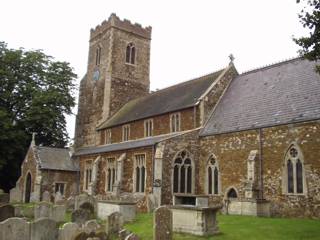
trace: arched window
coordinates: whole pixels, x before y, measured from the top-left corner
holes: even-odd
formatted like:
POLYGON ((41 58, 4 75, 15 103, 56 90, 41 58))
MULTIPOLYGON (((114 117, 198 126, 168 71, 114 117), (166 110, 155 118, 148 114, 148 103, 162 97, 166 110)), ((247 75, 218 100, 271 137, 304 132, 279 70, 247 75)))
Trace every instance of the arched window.
POLYGON ((126 63, 135 64, 135 58, 136 52, 135 47, 133 43, 129 43, 126 48, 126 63))
POLYGON ((207 165, 207 193, 210 194, 219 194, 219 170, 218 163, 215 156, 213 155, 211 155, 208 160, 207 165))
POLYGON ((192 184, 193 184, 192 180, 193 172, 193 168, 191 159, 189 155, 186 151, 181 151, 176 157, 174 161, 173 172, 173 192, 176 193, 192 193, 192 184))
POLYGON ((137 154, 139 155, 135 155, 135 163, 134 180, 135 178, 134 184, 135 186, 133 191, 142 193, 145 191, 146 175, 146 158, 145 154, 137 154))
POLYGON ((294 144, 292 144, 289 148, 285 156, 284 179, 285 180, 283 183, 284 192, 290 194, 302 194, 306 192, 305 185, 305 179, 302 153, 298 146, 294 144))
POLYGON ((113 185, 115 184, 116 178, 116 165, 115 158, 107 158, 107 173, 106 190, 108 192, 112 192, 113 190, 113 185))

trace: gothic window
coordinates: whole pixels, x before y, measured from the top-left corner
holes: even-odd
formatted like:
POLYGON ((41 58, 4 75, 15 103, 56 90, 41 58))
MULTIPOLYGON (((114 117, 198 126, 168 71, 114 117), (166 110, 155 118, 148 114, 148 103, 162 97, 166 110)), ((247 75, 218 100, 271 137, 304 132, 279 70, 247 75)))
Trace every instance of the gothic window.
POLYGON ((219 194, 219 170, 217 161, 215 156, 213 155, 211 155, 208 160, 207 165, 207 193, 210 194, 219 194))
POLYGON ((112 192, 113 190, 113 186, 115 182, 116 178, 116 167, 115 158, 107 158, 107 173, 106 190, 108 192, 112 192))
POLYGON ((289 149, 285 157, 284 178, 283 187, 284 185, 284 192, 288 193, 289 194, 303 194, 306 192, 305 185, 305 177, 304 172, 303 157, 301 151, 297 146, 293 144, 289 149))
POLYGON ((84 174, 84 190, 88 190, 89 188, 90 183, 91 185, 92 179, 92 169, 91 162, 87 161, 89 162, 86 162, 84 174))
POLYGON ((149 137, 153 135, 153 120, 151 119, 147 119, 149 120, 145 120, 144 123, 144 133, 145 137, 149 137))
POLYGON ((105 144, 111 144, 111 140, 112 134, 111 129, 107 129, 106 131, 105 129, 105 144))
POLYGON ((122 128, 122 141, 128 141, 130 137, 130 125, 124 125, 122 128))
POLYGON ((171 114, 170 117, 170 128, 171 132, 176 132, 180 131, 180 113, 173 113, 175 114, 171 114))
POLYGON ((173 192, 176 193, 192 193, 192 187, 193 181, 192 183, 193 175, 193 168, 191 159, 189 155, 186 151, 181 151, 176 157, 174 161, 173 172, 173 192))
POLYGON ((101 61, 101 47, 98 47, 96 50, 96 60, 95 58, 96 62, 96 65, 99 65, 101 61))
POLYGON ((135 64, 135 58, 136 52, 135 47, 133 43, 129 43, 126 48, 126 63, 133 64, 135 64))
POLYGON ((134 191, 137 192, 143 193, 145 190, 146 172, 146 165, 145 154, 137 154, 139 155, 135 155, 135 161, 134 180, 134 191))

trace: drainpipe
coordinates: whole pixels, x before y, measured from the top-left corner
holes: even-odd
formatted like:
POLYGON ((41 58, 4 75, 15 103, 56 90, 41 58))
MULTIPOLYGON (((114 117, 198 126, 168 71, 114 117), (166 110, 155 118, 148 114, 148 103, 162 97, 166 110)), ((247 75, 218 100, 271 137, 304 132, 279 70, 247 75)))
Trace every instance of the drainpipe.
POLYGON ((263 135, 262 130, 263 129, 259 128, 259 165, 260 175, 260 179, 259 186, 260 184, 259 198, 260 200, 264 199, 264 195, 263 186, 264 188, 263 181, 263 135))
POLYGON ((155 167, 154 156, 156 144, 155 143, 152 147, 152 181, 151 192, 153 195, 153 191, 154 177, 154 169, 155 167))

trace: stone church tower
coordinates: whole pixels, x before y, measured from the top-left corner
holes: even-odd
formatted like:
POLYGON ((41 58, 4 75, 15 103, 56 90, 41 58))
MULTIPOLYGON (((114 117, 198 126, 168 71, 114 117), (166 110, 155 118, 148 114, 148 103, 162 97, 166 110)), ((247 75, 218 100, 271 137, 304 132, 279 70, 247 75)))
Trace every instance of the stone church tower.
POLYGON ((138 23, 133 24, 127 20, 120 20, 115 14, 111 14, 108 20, 103 22, 94 29, 91 29, 89 47, 87 72, 80 84, 78 111, 76 120, 75 139, 75 148, 98 145, 98 137, 96 127, 101 123, 112 116, 116 112, 126 103, 131 100, 149 93, 149 88, 150 84, 149 77, 150 55, 151 27, 144 28, 138 23))

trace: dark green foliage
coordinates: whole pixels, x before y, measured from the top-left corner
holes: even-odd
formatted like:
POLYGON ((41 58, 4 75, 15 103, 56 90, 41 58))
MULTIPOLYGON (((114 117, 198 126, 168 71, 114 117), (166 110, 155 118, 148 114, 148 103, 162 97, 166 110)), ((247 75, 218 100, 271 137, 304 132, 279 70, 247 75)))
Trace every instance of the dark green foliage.
POLYGON ((20 166, 30 143, 32 133, 36 131, 36 143, 48 146, 52 146, 61 147, 65 146, 69 139, 66 130, 66 122, 64 114, 72 114, 72 108, 75 104, 75 100, 73 94, 75 88, 74 81, 76 77, 68 63, 64 62, 54 61, 52 57, 46 55, 41 51, 27 51, 23 49, 9 49, 5 42, 0 42, 0 180, 0 188, 7 190, 13 187, 19 175, 20 166))
MULTIPOLYGON (((309 29, 309 35, 305 37, 297 38, 293 38, 294 42, 298 44, 302 48, 299 53, 310 60, 320 60, 320 0, 305 0, 303 1, 297 0, 297 3, 303 2, 306 4, 301 11, 299 15, 300 21, 302 23, 303 27, 309 29)), ((320 73, 320 66, 317 66, 317 72, 320 73)))

